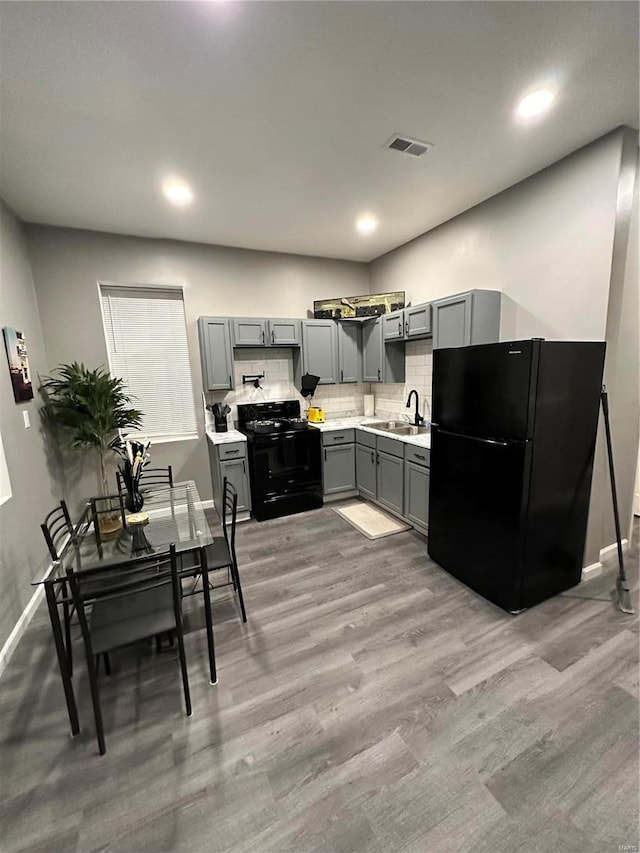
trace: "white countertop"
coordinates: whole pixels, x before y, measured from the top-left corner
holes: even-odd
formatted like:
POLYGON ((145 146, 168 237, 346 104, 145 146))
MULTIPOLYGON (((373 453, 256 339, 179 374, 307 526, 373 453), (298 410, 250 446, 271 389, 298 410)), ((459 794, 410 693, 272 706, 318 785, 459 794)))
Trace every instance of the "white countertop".
POLYGON ((206 433, 207 437, 214 445, 238 442, 246 442, 247 439, 245 434, 235 429, 230 429, 226 432, 216 432, 215 430, 207 428, 206 433))
POLYGON ((402 436, 377 429, 373 429, 367 424, 378 422, 387 419, 372 417, 356 416, 355 417, 328 419, 324 424, 310 424, 314 427, 321 431, 335 431, 350 428, 360 428, 370 433, 383 436, 387 438, 422 447, 430 448, 431 438, 430 432, 425 433, 413 436, 402 436))

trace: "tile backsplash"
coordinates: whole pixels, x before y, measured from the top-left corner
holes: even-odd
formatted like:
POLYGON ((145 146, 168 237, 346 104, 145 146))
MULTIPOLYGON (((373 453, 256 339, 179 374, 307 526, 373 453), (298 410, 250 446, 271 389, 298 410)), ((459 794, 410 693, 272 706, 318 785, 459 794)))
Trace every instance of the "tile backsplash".
MULTIPOLYGON (((431 410, 432 341, 417 341, 406 343, 406 383, 319 385, 312 400, 303 398, 294 384, 293 355, 290 348, 246 348, 234 350, 234 363, 235 391, 208 392, 205 397, 207 403, 226 402, 232 409, 229 419, 230 424, 237 420, 237 404, 269 400, 296 399, 300 401, 304 415, 310 403, 324 408, 328 418, 355 416, 364 414, 364 394, 372 393, 375 397, 375 417, 396 418, 407 415, 412 419, 413 405, 410 412, 405 405, 410 390, 415 388, 420 396, 420 412, 429 422, 431 410), (242 376, 251 374, 265 374, 260 383, 263 388, 257 389, 251 384, 243 385, 242 376)), ((206 424, 213 424, 213 416, 206 411, 206 424)))
MULTIPOLYGON (((295 399, 300 401, 302 413, 305 414, 310 403, 323 407, 328 417, 344 417, 352 415, 362 415, 364 410, 363 393, 369 393, 369 385, 353 384, 318 386, 312 401, 302 397, 294 383, 293 354, 290 348, 245 348, 234 350, 234 367, 235 391, 208 392, 205 397, 207 403, 222 402, 227 403, 232 410, 229 416, 229 423, 237 421, 237 404, 270 400, 295 399), (264 374, 264 378, 260 380, 261 389, 257 389, 251 384, 243 385, 242 376, 251 374, 264 374)), ((214 422, 212 415, 206 411, 206 424, 214 422)))
POLYGON ((406 383, 395 383, 371 384, 372 392, 375 396, 375 415, 381 417, 390 419, 406 415, 412 420, 415 406, 413 399, 410 411, 405 407, 410 390, 417 389, 419 396, 419 411, 426 421, 431 421, 432 358, 433 354, 432 341, 421 341, 407 342, 405 350, 406 366, 406 383))

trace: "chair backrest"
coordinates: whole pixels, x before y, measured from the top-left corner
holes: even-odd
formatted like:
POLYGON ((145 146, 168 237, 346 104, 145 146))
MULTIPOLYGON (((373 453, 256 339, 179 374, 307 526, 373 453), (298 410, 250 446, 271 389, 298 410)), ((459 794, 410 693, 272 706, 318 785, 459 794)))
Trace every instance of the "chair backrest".
POLYGON ((222 522, 222 526, 224 537, 232 557, 236 562, 235 545, 238 495, 236 490, 232 483, 225 477, 223 481, 222 522))
POLYGON ((60 505, 47 514, 41 527, 52 560, 58 561, 67 541, 74 539, 74 531, 73 526, 65 500, 61 500, 60 505))
POLYGON ((165 468, 143 468, 140 480, 141 489, 146 489, 155 486, 164 486, 173 487, 173 479, 172 466, 170 465, 165 468))
POLYGON ((163 586, 172 585, 174 608, 177 620, 181 620, 181 599, 175 545, 171 544, 168 551, 135 559, 129 559, 119 563, 76 571, 71 565, 66 572, 84 639, 89 652, 92 654, 87 609, 100 600, 124 598, 163 586))

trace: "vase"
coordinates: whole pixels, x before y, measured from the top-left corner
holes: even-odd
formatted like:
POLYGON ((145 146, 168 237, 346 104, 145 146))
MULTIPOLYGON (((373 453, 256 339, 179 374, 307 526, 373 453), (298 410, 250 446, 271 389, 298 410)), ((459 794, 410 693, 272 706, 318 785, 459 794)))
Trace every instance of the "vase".
POLYGON ((125 506, 128 511, 132 513, 136 513, 140 511, 144 504, 144 498, 136 488, 132 487, 127 489, 126 495, 124 499, 125 506))

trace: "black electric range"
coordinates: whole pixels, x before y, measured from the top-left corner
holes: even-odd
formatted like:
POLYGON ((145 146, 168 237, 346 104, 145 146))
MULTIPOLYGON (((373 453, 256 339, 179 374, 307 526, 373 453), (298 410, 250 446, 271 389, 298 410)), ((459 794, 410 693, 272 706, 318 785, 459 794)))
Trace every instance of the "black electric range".
POLYGON ((321 433, 300 418, 300 402, 295 400, 284 400, 238 405, 238 429, 247 435, 249 469, 253 511, 254 518, 261 521, 322 507, 321 433))

